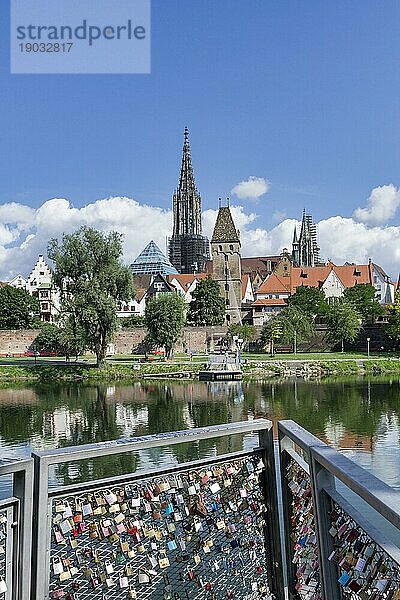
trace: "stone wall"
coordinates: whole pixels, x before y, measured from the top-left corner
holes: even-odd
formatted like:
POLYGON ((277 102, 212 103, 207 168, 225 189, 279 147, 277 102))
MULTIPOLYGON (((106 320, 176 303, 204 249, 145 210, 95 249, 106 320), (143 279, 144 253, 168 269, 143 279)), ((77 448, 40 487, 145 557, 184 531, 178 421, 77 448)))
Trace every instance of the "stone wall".
POLYGON ((32 345, 35 339, 38 334, 38 330, 0 330, 0 354, 22 354, 32 349, 32 345))
MULTIPOLYGON (((183 340, 176 345, 176 351, 181 352, 186 350, 194 352, 206 352, 213 351, 218 340, 226 335, 227 327, 223 326, 213 327, 186 327, 184 331, 183 340)), ((32 346, 39 330, 0 330, 0 355, 13 354, 22 354, 34 348, 32 346)), ((366 351, 366 338, 370 337, 371 351, 377 351, 383 346, 385 350, 392 349, 392 344, 385 338, 383 325, 371 325, 363 327, 357 340, 352 344, 345 344, 346 350, 353 350, 366 351)), ((135 329, 125 329, 118 331, 114 344, 115 353, 120 354, 143 353, 143 341, 146 335, 146 328, 137 328, 135 329)), ((315 336, 305 344, 298 344, 298 351, 314 352, 330 350, 330 344, 325 341, 326 326, 318 325, 315 336)), ((258 336, 262 328, 256 328, 258 336)))
MULTIPOLYGON (((227 327, 223 326, 214 327, 187 327, 184 331, 183 338, 176 346, 175 350, 181 352, 186 350, 194 352, 206 352, 213 349, 218 339, 226 335, 227 327)), ((142 344, 146 335, 146 328, 131 329, 121 330, 117 333, 114 344, 116 354, 129 354, 133 352, 140 353, 143 349, 142 344)))
MULTIPOLYGON (((219 327, 186 327, 184 333, 183 340, 177 344, 176 351, 182 351, 186 349, 193 352, 205 352, 213 349, 216 341, 221 337, 226 335, 227 328, 223 326, 219 327)), ((32 351, 34 341, 39 332, 38 330, 0 330, 0 355, 13 354, 23 354, 28 351, 32 351)), ((135 329, 125 329, 118 331, 114 344, 116 354, 129 354, 133 352, 142 352, 142 343, 146 335, 146 328, 137 328, 135 329)))

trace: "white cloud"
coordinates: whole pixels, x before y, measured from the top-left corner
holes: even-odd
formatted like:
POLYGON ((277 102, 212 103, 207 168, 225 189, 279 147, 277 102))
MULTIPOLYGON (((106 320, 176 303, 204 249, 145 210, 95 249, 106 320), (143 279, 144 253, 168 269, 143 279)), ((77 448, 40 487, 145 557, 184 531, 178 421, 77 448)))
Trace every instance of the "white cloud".
POLYGON ((19 272, 28 275, 39 253, 46 254, 47 242, 51 237, 59 237, 65 232, 70 232, 85 224, 104 231, 116 230, 124 234, 124 259, 129 265, 152 238, 164 252, 167 236, 170 235, 172 224, 172 212, 141 204, 132 199, 124 197, 113 197, 96 201, 81 208, 74 208, 68 200, 60 198, 51 199, 45 202, 36 210, 24 205, 6 204, 0 206, 0 242, 0 279, 6 281, 19 272))
POLYGON ((266 193, 269 189, 270 185, 270 182, 264 178, 260 177, 251 176, 246 180, 242 181, 235 185, 231 191, 238 199, 243 200, 248 199, 252 200, 256 200, 266 193))
MULTIPOLYGON (((63 232, 69 232, 85 224, 104 231, 116 230, 124 234, 124 259, 127 264, 131 263, 152 238, 165 252, 166 240, 172 229, 172 212, 140 203, 125 197, 112 197, 91 203, 81 208, 74 208, 68 200, 59 198, 46 201, 36 210, 26 206, 13 203, 0 205, 0 279, 6 281, 19 272, 28 275, 39 253, 46 254, 47 241, 52 237, 60 237, 63 232)), ((318 238, 321 248, 321 257, 332 260, 338 264, 348 261, 365 263, 370 257, 395 278, 400 270, 400 226, 372 227, 349 218, 334 216, 317 223, 318 238)), ((293 219, 286 219, 268 230, 262 227, 256 212, 248 212, 241 206, 232 206, 231 210, 236 226, 240 230, 243 256, 265 256, 279 254, 284 247, 291 249, 294 227, 300 223, 293 219)), ((217 210, 206 210, 203 215, 204 233, 211 237, 217 214, 217 210)))
POLYGON ((400 205, 400 190, 392 184, 374 188, 369 196, 366 208, 357 208, 354 212, 353 216, 358 221, 372 225, 385 224, 394 217, 400 205))

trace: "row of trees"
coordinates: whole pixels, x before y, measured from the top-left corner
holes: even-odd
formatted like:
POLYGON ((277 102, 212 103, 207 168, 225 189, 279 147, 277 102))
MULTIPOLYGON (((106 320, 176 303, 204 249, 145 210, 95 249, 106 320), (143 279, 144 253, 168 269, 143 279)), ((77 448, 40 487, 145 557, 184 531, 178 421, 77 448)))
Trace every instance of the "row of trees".
POLYGON ((345 290, 342 298, 336 298, 334 303, 329 303, 321 289, 304 286, 299 287, 294 295, 288 299, 288 305, 277 315, 268 321, 264 327, 261 336, 264 342, 270 342, 272 346, 277 342, 294 344, 298 342, 307 342, 315 333, 315 325, 317 321, 325 323, 327 327, 326 334, 326 340, 335 345, 341 343, 343 352, 345 341, 350 342, 354 341, 358 335, 363 324, 369 320, 384 314, 385 310, 376 299, 374 286, 367 284, 358 284, 345 290))

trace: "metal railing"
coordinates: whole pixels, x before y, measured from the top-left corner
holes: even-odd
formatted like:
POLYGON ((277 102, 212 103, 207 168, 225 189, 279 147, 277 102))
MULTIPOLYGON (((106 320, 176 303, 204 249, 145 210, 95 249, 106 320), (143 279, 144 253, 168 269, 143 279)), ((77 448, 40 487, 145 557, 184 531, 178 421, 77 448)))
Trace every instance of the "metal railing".
POLYGON ((0 502, 0 600, 44 600, 56 598, 87 600, 147 600, 254 599, 295 600, 400 600, 400 494, 292 421, 278 421, 279 470, 276 465, 271 421, 261 419, 251 421, 33 453, 34 460, 0 461, 0 476, 12 477, 9 497, 0 502), (246 440, 245 449, 196 460, 89 481, 53 487, 51 476, 53 467, 111 455, 122 454, 236 435, 246 440), (277 496, 277 475, 279 471, 283 519, 280 524, 277 496), (285 561, 281 554, 280 533, 284 536, 285 561), (287 597, 283 583, 283 569, 287 576, 287 597), (258 440, 249 439, 243 436, 257 432, 258 440))
POLYGON ((33 460, 10 460, 2 459, 0 463, 0 478, 11 477, 10 488, 10 496, 0 502, 0 600, 29 600, 30 596, 31 570, 31 547, 32 513, 33 467, 33 460))
POLYGON ((398 534, 400 527, 400 495, 380 480, 291 421, 281 421, 278 425, 286 552, 290 598, 335 600, 400 599, 400 551, 396 543, 383 534, 380 526, 370 523, 384 518, 398 534), (363 515, 348 497, 362 505, 363 515))
POLYGON ((34 453, 35 469, 35 515, 43 515, 34 519, 34 542, 33 553, 37 558, 37 567, 33 575, 34 598, 67 598, 121 600, 127 598, 154 599, 203 598, 205 594, 210 598, 231 597, 253 599, 261 597, 284 599, 280 551, 272 425, 270 421, 258 420, 83 446, 34 453), (162 469, 131 474, 49 490, 49 470, 52 465, 108 455, 135 452, 145 449, 259 431, 259 446, 254 450, 233 453, 162 469))

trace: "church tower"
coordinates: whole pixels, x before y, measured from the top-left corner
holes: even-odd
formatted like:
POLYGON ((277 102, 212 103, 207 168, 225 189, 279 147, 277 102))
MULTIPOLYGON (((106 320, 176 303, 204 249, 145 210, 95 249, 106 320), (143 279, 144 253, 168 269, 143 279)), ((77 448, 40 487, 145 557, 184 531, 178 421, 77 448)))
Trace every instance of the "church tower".
POLYGON ((294 266, 301 267, 312 267, 320 265, 320 257, 319 255, 320 249, 317 242, 317 237, 316 226, 313 222, 312 216, 306 213, 304 208, 299 238, 297 238, 297 231, 295 227, 292 248, 292 253, 294 266))
POLYGON ((183 152, 179 185, 173 196, 173 235, 169 242, 169 258, 172 265, 181 273, 189 273, 204 272, 205 264, 210 258, 208 238, 202 235, 202 222, 201 197, 196 187, 191 159, 188 130, 185 126, 183 152))
POLYGON ((231 212, 229 207, 220 207, 217 217, 211 241, 212 261, 213 267, 212 276, 219 284, 222 297, 225 299, 226 307, 226 324, 241 323, 242 284, 241 277, 241 245, 239 232, 235 227, 231 212))

